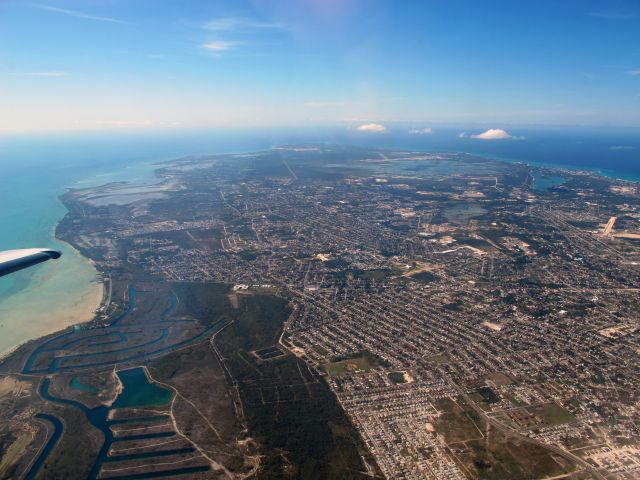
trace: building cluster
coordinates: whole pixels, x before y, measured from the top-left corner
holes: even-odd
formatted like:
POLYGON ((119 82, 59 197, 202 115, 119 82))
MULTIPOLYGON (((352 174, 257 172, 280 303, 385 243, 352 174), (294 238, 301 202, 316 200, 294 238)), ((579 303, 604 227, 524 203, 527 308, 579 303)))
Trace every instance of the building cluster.
MULTIPOLYGON (((638 413, 638 306, 640 250, 634 240, 602 232, 613 215, 631 236, 640 211, 637 190, 595 176, 562 172, 566 182, 549 190, 537 190, 527 167, 449 155, 429 160, 438 164, 422 174, 415 156, 397 154, 398 159, 367 151, 336 174, 335 164, 316 160, 317 151, 280 150, 274 153, 194 159, 163 169, 182 185, 170 199, 151 202, 143 214, 132 216, 130 204, 108 208, 108 221, 82 233, 87 238, 104 238, 90 244, 100 265, 113 269, 114 243, 123 258, 170 282, 211 282, 274 286, 297 307, 282 339, 284 345, 327 376, 328 382, 387 478, 465 478, 464 467, 442 429, 438 399, 465 396, 492 422, 502 422, 508 431, 564 450, 603 472, 640 475, 638 413), (327 365, 363 357, 370 365, 333 373, 327 365), (406 371, 411 381, 393 382, 388 372, 406 371)), ((96 207, 93 215, 105 215, 106 207, 96 207)))

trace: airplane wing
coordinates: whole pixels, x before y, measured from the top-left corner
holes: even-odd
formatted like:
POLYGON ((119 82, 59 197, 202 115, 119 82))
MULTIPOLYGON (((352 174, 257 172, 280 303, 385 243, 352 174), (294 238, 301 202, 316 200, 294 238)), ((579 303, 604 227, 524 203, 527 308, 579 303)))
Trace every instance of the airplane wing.
POLYGON ((0 277, 51 259, 57 259, 61 256, 61 252, 55 250, 42 248, 29 248, 16 250, 0 251, 0 277))

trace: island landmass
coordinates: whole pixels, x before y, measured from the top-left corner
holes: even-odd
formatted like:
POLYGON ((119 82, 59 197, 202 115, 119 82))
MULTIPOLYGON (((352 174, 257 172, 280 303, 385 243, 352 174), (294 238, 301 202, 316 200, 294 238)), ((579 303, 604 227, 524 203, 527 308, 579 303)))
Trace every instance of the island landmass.
POLYGON ((584 172, 504 162, 461 153, 431 153, 331 145, 295 145, 260 152, 183 158, 159 165, 156 184, 114 183, 95 188, 70 190, 61 197, 68 211, 55 233, 96 264, 106 292, 94 319, 24 344, 0 362, 0 478, 44 479, 181 477, 197 478, 484 478, 636 478, 640 473, 640 434, 637 420, 640 379, 637 371, 640 252, 640 185, 584 172))

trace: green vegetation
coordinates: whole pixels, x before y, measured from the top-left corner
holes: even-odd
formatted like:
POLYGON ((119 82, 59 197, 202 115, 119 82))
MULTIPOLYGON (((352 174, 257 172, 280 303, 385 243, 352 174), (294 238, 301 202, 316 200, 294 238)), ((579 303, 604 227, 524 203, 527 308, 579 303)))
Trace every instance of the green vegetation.
POLYGON ((467 471, 471 472, 473 478, 489 480, 543 478, 571 472, 574 467, 568 463, 560 465, 551 452, 540 446, 505 435, 493 427, 487 425, 483 419, 460 398, 455 402, 450 399, 443 399, 436 402, 436 406, 442 413, 436 425, 436 430, 444 436, 448 444, 456 443, 461 450, 456 456, 458 461, 462 463, 467 471))
POLYGON ((354 277, 369 280, 381 281, 384 280, 388 277, 393 275, 393 271, 388 269, 379 269, 375 270, 359 271, 354 271, 354 277))
POLYGON ((389 372, 388 375, 389 378, 393 383, 398 384, 406 383, 405 374, 405 372, 399 371, 395 372, 389 372))
POLYGON ((347 373, 361 373, 370 371, 373 367, 369 361, 368 358, 364 356, 326 364, 324 367, 328 374, 332 376, 341 375, 347 373))
POLYGON ((224 319, 232 316, 235 309, 228 297, 230 290, 229 285, 219 284, 187 283, 172 284, 172 288, 180 299, 180 305, 178 314, 187 314, 197 317, 201 323, 207 326, 224 319))
POLYGON ((526 408, 528 411, 542 418, 544 425, 551 426, 575 421, 576 419, 571 413, 556 403, 549 403, 526 408))
POLYGON ((549 403, 541 405, 530 406, 508 411, 509 423, 516 428, 531 428, 547 426, 552 426, 575 421, 575 417, 568 411, 555 403, 549 403))
POLYGON ((518 479, 531 479, 559 475, 572 470, 566 469, 555 461, 553 456, 545 449, 539 446, 506 438, 498 432, 492 432, 491 442, 481 439, 467 442, 467 446, 472 453, 462 457, 471 460, 467 466, 476 474, 477 478, 489 480, 518 479))
POLYGON ((430 272, 426 271, 422 271, 411 275, 410 276, 411 279, 417 281, 421 283, 431 283, 436 281, 440 279, 439 278, 438 276, 430 272))
POLYGON ((328 261, 324 262, 324 266, 328 268, 345 269, 349 266, 350 262, 347 261, 341 258, 333 258, 335 259, 326 260, 328 261))
POLYGON ((208 342, 204 342, 173 352, 149 365, 149 373, 153 379, 171 385, 181 393, 173 405, 173 415, 181 431, 192 441, 200 446, 224 464, 227 469, 239 475, 246 474, 249 466, 244 462, 245 456, 257 453, 251 445, 243 445, 237 441, 243 439, 243 426, 236 416, 234 404, 222 367, 208 342), (205 417, 215 428, 217 435, 212 435, 201 415, 205 417))
POLYGON ((432 356, 427 359, 427 361, 431 364, 436 366, 449 363, 451 360, 450 356, 445 352, 444 353, 440 353, 432 356))
POLYGON ((490 405, 491 404, 499 402, 499 398, 495 392, 489 387, 481 387, 478 391, 478 392, 481 396, 484 402, 485 403, 490 405))
POLYGON ((0 464, 0 478, 4 478, 4 476, 16 461, 20 459, 31 442, 33 437, 29 434, 24 433, 19 435, 17 439, 2 453, 0 464))
POLYGON ((443 308, 454 311, 462 311, 464 302, 462 300, 458 299, 450 303, 443 305, 443 308))
POLYGON ((263 295, 274 295, 278 292, 278 288, 274 286, 256 286, 251 288, 250 287, 249 292, 256 294, 263 295))
POLYGON ((458 442, 466 441, 478 438, 483 436, 482 431, 478 428, 479 418, 476 412, 471 409, 463 407, 450 398, 441 399, 436 402, 436 408, 442 413, 437 422, 436 426, 436 430, 444 435, 445 439, 448 444, 458 442))
POLYGON ((241 295, 238 309, 229 312, 230 319, 235 320, 216 337, 215 345, 240 393, 250 436, 259 442, 262 456, 260 478, 266 479, 297 478, 324 479, 365 478, 364 470, 357 446, 358 437, 326 384, 306 367, 303 361, 289 354, 269 361, 260 362, 250 352, 274 346, 290 310, 285 300, 274 296, 260 295, 241 295))
POLYGON ((500 372, 496 372, 486 376, 485 379, 493 382, 497 386, 501 386, 513 384, 513 380, 508 376, 500 372))
POLYGON ((374 368, 381 367, 389 367, 389 365, 382 359, 374 355, 368 351, 365 350, 358 352, 338 358, 335 362, 329 363, 324 366, 325 370, 330 375, 334 376, 344 374, 348 372, 354 373, 367 372, 374 368))
POLYGON ((99 446, 102 442, 102 434, 90 425, 84 413, 73 407, 57 409, 54 415, 64 420, 65 430, 59 442, 53 450, 41 468, 36 478, 50 480, 63 480, 87 477, 94 462, 99 446))
POLYGON ((490 410, 490 405, 494 404, 500 401, 499 397, 492 388, 485 386, 480 388, 474 392, 470 394, 470 398, 479 406, 486 411, 490 410))

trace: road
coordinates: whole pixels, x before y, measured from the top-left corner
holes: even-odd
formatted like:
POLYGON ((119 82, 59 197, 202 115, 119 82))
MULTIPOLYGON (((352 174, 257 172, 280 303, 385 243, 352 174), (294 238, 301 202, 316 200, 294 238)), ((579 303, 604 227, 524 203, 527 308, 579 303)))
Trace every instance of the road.
POLYGON ((615 223, 618 217, 612 216, 607 223, 604 228, 603 233, 604 236, 611 234, 612 231, 615 223))
POLYGON ((581 466, 596 478, 600 480, 605 480, 607 479, 588 463, 579 457, 557 446, 548 444, 526 436, 510 428, 496 420, 488 416, 485 411, 472 400, 461 387, 451 380, 448 380, 450 384, 464 399, 485 421, 508 437, 515 438, 522 441, 537 445, 543 448, 550 450, 568 460, 581 466))

